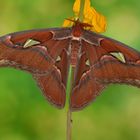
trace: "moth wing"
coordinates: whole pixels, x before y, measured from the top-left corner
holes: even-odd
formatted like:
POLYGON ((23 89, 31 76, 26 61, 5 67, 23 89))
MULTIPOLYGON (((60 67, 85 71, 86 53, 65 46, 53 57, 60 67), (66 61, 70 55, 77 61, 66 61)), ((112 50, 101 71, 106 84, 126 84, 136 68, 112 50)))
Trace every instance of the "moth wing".
POLYGON ((81 43, 83 50, 83 52, 79 60, 79 62, 76 68, 77 72, 76 73, 75 79, 76 82, 73 88, 73 91, 71 95, 71 109, 74 110, 78 110, 82 109, 92 102, 92 101, 96 99, 96 98, 108 84, 114 83, 127 84, 134 86, 140 87, 140 53, 134 49, 122 43, 117 41, 98 34, 90 32, 91 31, 86 31, 83 35, 83 39, 81 43), (122 58, 120 58, 116 55, 121 55, 122 58))
POLYGON ((65 90, 67 77, 68 65, 67 48, 69 45, 69 39, 67 38, 65 39, 70 33, 70 30, 66 28, 65 29, 61 28, 56 28, 54 29, 43 29, 26 31, 9 34, 0 38, 0 67, 12 67, 27 71, 31 73, 36 80, 39 86, 50 103, 55 105, 60 108, 64 107, 65 101, 65 90), (58 60, 59 56, 61 58, 58 60))

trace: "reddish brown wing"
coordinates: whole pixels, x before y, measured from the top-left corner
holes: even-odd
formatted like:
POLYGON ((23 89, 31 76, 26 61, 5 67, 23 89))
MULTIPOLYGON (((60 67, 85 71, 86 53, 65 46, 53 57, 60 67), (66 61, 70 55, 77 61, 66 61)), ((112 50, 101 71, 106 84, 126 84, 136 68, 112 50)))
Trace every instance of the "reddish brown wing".
POLYGON ((134 86, 140 87, 140 53, 137 51, 119 42, 114 40, 94 33, 87 31, 85 31, 82 37, 82 41, 81 43, 83 51, 83 52, 79 60, 79 64, 76 69, 75 83, 71 97, 71 109, 74 110, 78 110, 82 109, 94 100, 108 84, 114 83, 127 84, 134 86), (123 62, 113 55, 115 53, 121 53, 126 61, 123 62))
POLYGON ((27 71, 31 73, 36 80, 39 86, 43 92, 45 96, 49 101, 51 103, 55 105, 60 108, 64 107, 65 101, 65 91, 67 76, 68 66, 68 60, 67 49, 69 45, 69 40, 68 38, 64 39, 70 35, 70 30, 68 29, 44 29, 42 30, 35 30, 22 32, 14 33, 4 36, 0 38, 0 67, 12 67, 27 71), (33 43, 29 45, 28 41, 32 42, 33 43))

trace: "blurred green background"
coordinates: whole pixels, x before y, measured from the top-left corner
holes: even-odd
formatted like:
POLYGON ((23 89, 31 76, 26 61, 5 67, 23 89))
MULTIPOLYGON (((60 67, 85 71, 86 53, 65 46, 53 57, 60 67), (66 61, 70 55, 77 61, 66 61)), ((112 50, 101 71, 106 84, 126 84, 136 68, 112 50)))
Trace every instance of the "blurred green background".
MULTIPOLYGON (((53 107, 45 100, 35 82, 29 74, 24 72, 9 68, 1 68, 0 71, 0 140, 65 140, 66 134, 66 108, 62 110, 58 110, 53 107)), ((140 140, 140 89, 123 85, 110 85, 103 93, 103 94, 96 99, 96 101, 82 111, 73 113, 73 140, 140 140)), ((72 7, 74 0, 5 0, 0 2, 0 35, 3 35, 12 32, 36 28, 61 27, 64 19, 72 15, 72 7)), ((121 41, 139 50, 140 50, 140 1, 136 0, 92 0, 92 5, 107 18, 108 26, 107 30, 105 34, 106 35, 121 41)))

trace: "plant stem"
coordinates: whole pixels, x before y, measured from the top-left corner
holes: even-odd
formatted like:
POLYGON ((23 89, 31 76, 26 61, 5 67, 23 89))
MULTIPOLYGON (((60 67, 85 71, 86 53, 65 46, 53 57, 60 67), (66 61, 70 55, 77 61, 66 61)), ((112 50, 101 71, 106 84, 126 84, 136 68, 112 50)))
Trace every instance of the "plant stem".
POLYGON ((67 140, 71 140, 72 136, 72 113, 69 107, 67 114, 67 140))
POLYGON ((71 140, 72 138, 72 112, 70 106, 70 99, 72 91, 73 84, 74 80, 74 69, 75 71, 74 67, 70 66, 69 75, 69 76, 68 80, 69 78, 68 85, 70 88, 68 91, 69 99, 68 98, 69 102, 67 114, 67 140, 71 140))
MULTIPOLYGON (((70 106, 70 99, 72 92, 74 81, 74 79, 75 67, 70 66, 68 80, 67 89, 68 93, 67 91, 69 97, 68 101, 69 99, 69 104, 67 114, 67 140, 72 140, 72 121, 73 123, 72 116, 72 112, 70 106), (69 86, 70 88, 71 89, 68 88, 69 86)), ((83 16, 84 8, 85 0, 81 0, 80 8, 79 17, 81 20, 82 21, 83 20, 83 16)))
POLYGON ((79 17, 82 22, 83 20, 83 16, 84 8, 85 0, 81 0, 80 8, 79 17))

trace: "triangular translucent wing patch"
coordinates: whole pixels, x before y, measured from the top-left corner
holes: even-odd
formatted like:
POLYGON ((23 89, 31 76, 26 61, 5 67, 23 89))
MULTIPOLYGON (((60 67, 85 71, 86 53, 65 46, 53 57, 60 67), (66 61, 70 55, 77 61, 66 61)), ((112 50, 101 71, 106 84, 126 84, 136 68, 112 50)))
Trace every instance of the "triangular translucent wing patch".
POLYGON ((125 63, 126 62, 125 59, 124 55, 120 52, 112 52, 114 53, 109 53, 112 55, 122 62, 125 63))
POLYGON ((27 48, 31 46, 40 44, 40 42, 32 39, 28 39, 25 43, 23 47, 23 48, 27 48))

